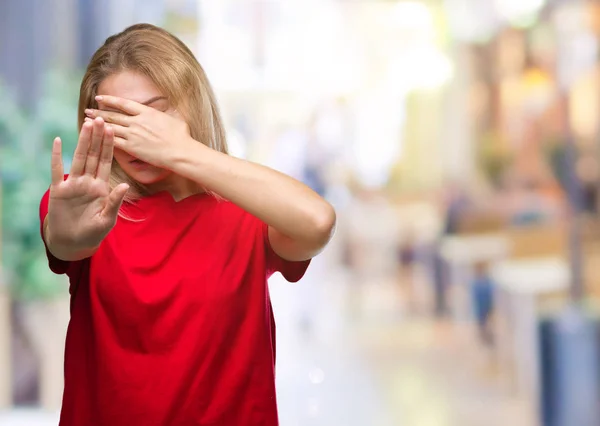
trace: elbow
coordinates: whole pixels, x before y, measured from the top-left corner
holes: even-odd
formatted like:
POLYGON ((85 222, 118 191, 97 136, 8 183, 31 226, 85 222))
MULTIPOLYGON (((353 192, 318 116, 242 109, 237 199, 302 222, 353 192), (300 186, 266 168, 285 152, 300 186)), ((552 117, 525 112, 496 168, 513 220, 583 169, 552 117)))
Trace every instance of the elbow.
POLYGON ((332 206, 324 201, 319 205, 303 212, 303 217, 301 221, 297 219, 287 223, 290 229, 285 233, 270 227, 269 239, 272 249, 281 257, 290 261, 302 261, 310 259, 319 254, 330 241, 335 231, 336 221, 336 213, 332 206))
POLYGON ((314 213, 312 223, 313 221, 313 232, 315 245, 321 248, 325 247, 334 235, 336 224, 336 213, 333 207, 325 201, 323 207, 314 213))

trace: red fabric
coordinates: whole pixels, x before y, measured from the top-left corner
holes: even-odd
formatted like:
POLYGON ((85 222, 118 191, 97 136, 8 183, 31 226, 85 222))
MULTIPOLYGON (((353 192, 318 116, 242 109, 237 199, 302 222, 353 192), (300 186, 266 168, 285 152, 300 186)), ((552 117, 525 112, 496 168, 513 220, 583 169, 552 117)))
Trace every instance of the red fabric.
MULTIPOLYGON (((126 206, 125 213, 134 221, 121 218, 91 258, 80 262, 62 262, 48 253, 50 266, 55 273, 68 273, 71 285, 71 318, 67 334, 65 357, 65 386, 60 426, 168 426, 207 425, 214 426, 274 426, 278 424, 274 380, 275 330, 267 283, 268 276, 278 270, 290 281, 300 280, 310 262, 288 262, 276 255, 269 245, 265 224, 233 204, 207 195, 198 195, 176 202, 165 191, 140 200, 136 206, 126 206)), ((42 224, 48 210, 48 192, 41 201, 40 217, 42 224)))

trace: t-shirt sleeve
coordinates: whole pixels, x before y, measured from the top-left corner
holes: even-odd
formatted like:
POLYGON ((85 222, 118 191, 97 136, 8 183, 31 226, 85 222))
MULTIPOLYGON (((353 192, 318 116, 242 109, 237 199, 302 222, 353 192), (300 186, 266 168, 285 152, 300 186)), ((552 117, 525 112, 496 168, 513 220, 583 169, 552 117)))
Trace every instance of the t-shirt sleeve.
POLYGON ((268 277, 279 271, 288 282, 297 282, 304 276, 310 264, 311 260, 301 261, 289 261, 282 258, 272 249, 268 235, 268 225, 263 223, 262 226, 262 231, 267 260, 267 271, 268 277))
POLYGON ((40 205, 39 213, 40 215, 40 231, 43 242, 46 250, 46 254, 48 258, 49 264, 51 271, 57 274, 65 274, 69 269, 71 262, 61 260, 57 258, 49 251, 44 238, 44 221, 48 213, 49 197, 49 189, 43 196, 40 205))

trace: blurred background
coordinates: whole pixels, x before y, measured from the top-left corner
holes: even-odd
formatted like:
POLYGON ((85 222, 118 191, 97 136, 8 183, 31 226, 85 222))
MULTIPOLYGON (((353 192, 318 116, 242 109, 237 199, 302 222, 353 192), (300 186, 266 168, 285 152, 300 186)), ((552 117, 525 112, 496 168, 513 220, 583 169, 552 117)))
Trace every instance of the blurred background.
POLYGON ((63 137, 67 167, 77 139, 76 112, 80 80, 90 57, 106 38, 133 23, 150 22, 170 30, 194 50, 215 87, 227 126, 232 155, 263 163, 300 179, 326 197, 338 209, 338 231, 329 248, 315 260, 301 284, 289 285, 276 275, 270 282, 279 335, 277 375, 281 426, 599 426, 600 380, 596 303, 600 294, 600 199, 600 69, 599 65, 600 1, 589 0, 0 0, 0 179, 1 183, 0 370, 0 426, 57 425, 62 392, 62 355, 70 308, 65 278, 50 274, 39 234, 38 204, 50 181, 50 152, 54 136, 63 137))

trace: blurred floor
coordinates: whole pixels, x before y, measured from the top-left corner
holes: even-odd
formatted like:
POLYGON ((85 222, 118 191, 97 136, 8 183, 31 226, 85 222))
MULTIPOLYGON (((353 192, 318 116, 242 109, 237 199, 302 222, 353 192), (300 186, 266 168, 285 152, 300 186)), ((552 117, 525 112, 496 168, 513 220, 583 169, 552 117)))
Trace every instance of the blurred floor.
MULTIPOLYGON (((347 282, 322 280, 320 307, 310 311, 313 322, 310 334, 303 334, 302 310, 299 314, 285 298, 291 296, 278 283, 272 287, 280 324, 279 331, 278 379, 282 426, 494 426, 532 426, 526 407, 511 392, 505 381, 493 367, 493 356, 476 341, 475 333, 469 324, 460 325, 438 322, 424 315, 418 316, 405 314, 402 297, 393 279, 364 287, 349 287, 347 282), (365 303, 357 310, 348 310, 344 301, 358 299, 365 303), (344 319, 333 328, 328 318, 344 319), (301 325, 294 330, 291 318, 295 316, 301 325), (360 293, 352 298, 346 291, 360 293), (398 295, 397 304, 389 300, 398 295), (378 301, 386 300, 387 309, 378 301), (368 300, 374 301, 370 307, 368 300)), ((311 276, 304 285, 312 287, 311 276)))
MULTIPOLYGON (((525 410, 506 388, 490 366, 489 357, 476 342, 468 325, 461 326, 437 323, 425 316, 404 315, 401 297, 393 280, 350 286, 348 273, 327 267, 321 260, 314 263, 314 268, 301 285, 284 283, 280 277, 275 277, 270 286, 278 323, 278 350, 277 354, 280 413, 282 426, 497 426, 531 426, 525 419, 525 410), (358 300, 361 306, 348 309, 348 300, 358 300)), ((0 415, 0 426, 44 426, 57 424, 57 415, 22 409, 0 415)))
POLYGON ((58 425, 59 413, 49 413, 41 412, 35 409, 22 408, 6 413, 0 413, 0 426, 54 426, 58 425))

